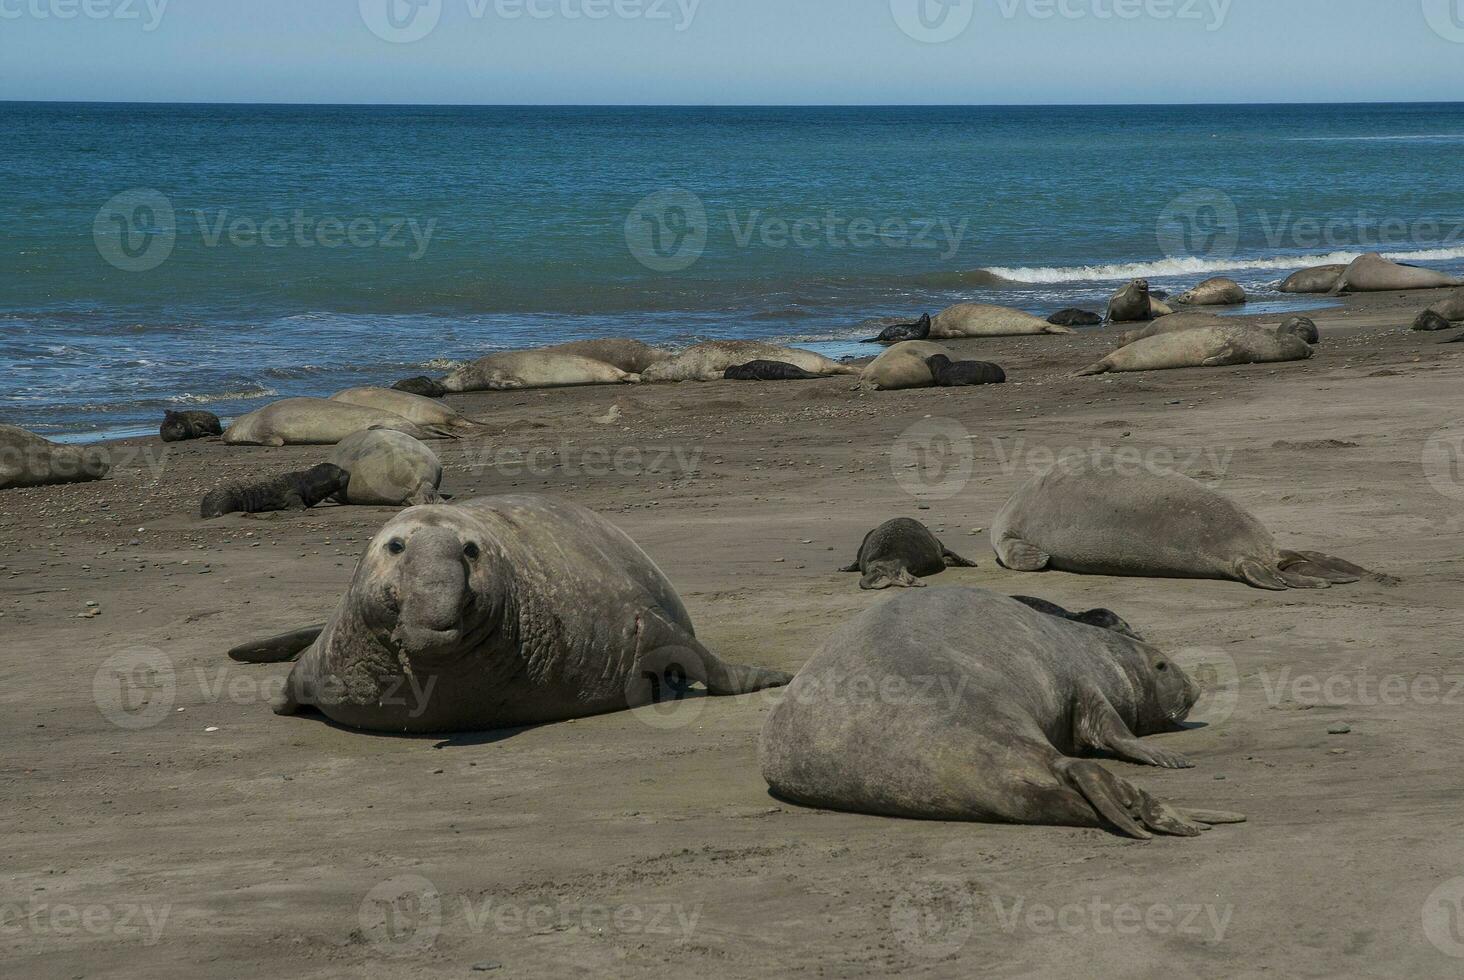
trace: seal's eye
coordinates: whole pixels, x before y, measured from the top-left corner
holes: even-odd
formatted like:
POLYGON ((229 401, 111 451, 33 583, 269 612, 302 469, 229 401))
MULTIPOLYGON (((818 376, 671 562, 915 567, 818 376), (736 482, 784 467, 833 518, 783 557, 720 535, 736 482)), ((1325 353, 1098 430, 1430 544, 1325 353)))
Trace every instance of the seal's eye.
POLYGON ((464 546, 463 553, 466 558, 470 561, 474 561, 478 560, 481 554, 479 546, 476 543, 470 542, 464 546))
POLYGON ((405 542, 398 538, 391 540, 387 546, 388 552, 393 555, 399 555, 405 552, 406 548, 405 542))
POLYGON ((1168 664, 1164 662, 1161 662, 1156 665, 1156 670, 1162 672, 1166 672, 1168 669, 1168 664))

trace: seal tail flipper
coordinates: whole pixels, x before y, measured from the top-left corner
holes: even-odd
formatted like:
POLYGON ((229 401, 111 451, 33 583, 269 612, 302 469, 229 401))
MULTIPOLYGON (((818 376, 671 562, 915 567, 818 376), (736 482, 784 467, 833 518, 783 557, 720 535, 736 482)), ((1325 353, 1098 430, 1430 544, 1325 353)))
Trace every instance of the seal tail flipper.
POLYGON ((686 681, 703 683, 711 696, 736 696, 788 685, 794 676, 784 671, 726 663, 703 645, 685 629, 673 623, 659 610, 645 610, 638 618, 637 627, 639 633, 637 674, 640 679, 650 676, 664 677, 670 686, 686 681))
POLYGON ((1282 552, 1282 568, 1299 571, 1304 574, 1326 579, 1333 584, 1350 584, 1360 581, 1368 581, 1390 586, 1398 585, 1402 580, 1386 574, 1375 572, 1340 558, 1316 552, 1282 552))
POLYGON ((999 561, 1005 567, 1013 571, 1032 572, 1043 571, 1049 567, 1052 557, 1040 549, 1020 539, 1008 537, 1000 540, 996 546, 999 561))
POLYGON ((947 549, 943 549, 943 558, 947 567, 960 568, 974 568, 979 567, 977 562, 966 559, 947 549))
POLYGON ((858 573, 862 571, 860 563, 856 561, 850 565, 839 569, 839 573, 858 573))
POLYGON ((291 661, 311 646, 324 631, 326 625, 322 624, 263 640, 255 641, 237 647, 229 651, 228 656, 237 662, 248 663, 282 663, 291 661))
POLYGON ((1095 376, 1111 372, 1111 367, 1106 358, 1077 372, 1072 376, 1076 377, 1095 376))
POLYGON ((1098 816, 1125 835, 1141 840, 1151 840, 1155 834, 1186 837, 1196 837, 1209 828, 1207 821, 1191 818, 1187 812, 1170 807, 1136 786, 1110 772, 1098 763, 1084 760, 1070 760, 1057 768, 1062 778, 1090 804, 1098 816))
POLYGON ((860 588, 865 591, 877 591, 893 588, 922 588, 926 585, 907 569, 892 570, 887 567, 883 568, 876 567, 863 577, 860 584, 860 588))
POLYGON ((1240 562, 1236 568, 1237 577, 1242 581, 1256 588, 1271 591, 1287 591, 1290 587, 1277 570, 1269 568, 1258 561, 1253 559, 1247 559, 1240 562))
POLYGON ((1078 331, 1069 327, 1054 324, 1049 326, 1045 332, 1050 335, 1076 335, 1078 331))

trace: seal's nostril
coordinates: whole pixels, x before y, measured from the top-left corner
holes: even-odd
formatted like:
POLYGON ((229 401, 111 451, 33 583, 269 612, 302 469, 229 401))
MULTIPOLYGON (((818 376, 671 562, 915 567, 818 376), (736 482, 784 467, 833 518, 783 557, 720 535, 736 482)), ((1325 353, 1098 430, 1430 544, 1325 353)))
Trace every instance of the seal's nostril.
POLYGON ((481 553, 479 546, 476 543, 470 542, 463 548, 463 553, 466 558, 471 561, 475 561, 480 557, 481 553))

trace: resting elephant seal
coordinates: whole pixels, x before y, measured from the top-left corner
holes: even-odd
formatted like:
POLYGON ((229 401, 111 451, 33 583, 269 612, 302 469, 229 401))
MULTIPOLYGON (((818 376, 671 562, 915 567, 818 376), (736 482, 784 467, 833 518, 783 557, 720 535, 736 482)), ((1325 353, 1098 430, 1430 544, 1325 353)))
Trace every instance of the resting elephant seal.
POLYGON ((757 360, 744 364, 728 368, 724 374, 724 380, 749 381, 783 381, 818 380, 821 376, 787 363, 761 360, 757 360))
POLYGON ((1144 279, 1136 279, 1118 291, 1110 300, 1107 313, 1107 322, 1139 322, 1151 320, 1174 313, 1171 308, 1152 296, 1148 281, 1144 279))
POLYGON ((634 383, 641 381, 640 375, 627 372, 605 362, 574 354, 543 350, 501 352, 490 355, 458 368, 442 379, 441 383, 448 393, 515 390, 634 383))
POLYGON ((199 510, 203 519, 213 519, 233 513, 260 513, 291 510, 306 510, 330 499, 343 500, 350 474, 336 465, 321 464, 307 471, 286 473, 272 478, 252 483, 236 484, 215 490, 206 495, 199 510))
POLYGON ((1410 329, 1417 332, 1431 332, 1452 329, 1453 325, 1449 320, 1432 310, 1426 310, 1416 318, 1410 329))
POLYGON ((1115 467, 1089 461, 1063 463, 1027 483, 1014 494, 992 525, 991 541, 1003 567, 1031 573, 1048 569, 1099 575, 1236 580, 1267 590, 1319 589, 1366 579, 1386 583, 1393 581, 1338 559, 1312 552, 1281 552, 1266 527, 1228 498, 1178 474, 1160 475, 1143 469, 1119 474, 1115 467))
POLYGON ((936 356, 948 356, 951 352, 943 346, 934 343, 921 341, 911 341, 895 345, 887 350, 863 369, 859 386, 863 390, 886 391, 934 387, 935 380, 927 359, 936 356))
POLYGON ((921 522, 907 518, 901 518, 889 521, 870 532, 861 544, 856 561, 839 571, 847 573, 863 573, 859 588, 868 591, 901 588, 925 587, 919 578, 936 575, 950 567, 972 568, 978 565, 948 550, 921 522))
POLYGON ((721 380, 728 368, 759 360, 787 363, 818 376, 857 375, 861 369, 839 363, 810 351, 753 341, 714 341, 694 345, 671 359, 652 366, 641 377, 649 383, 721 380))
POLYGON ((290 715, 312 705, 339 724, 381 732, 445 733, 502 729, 567 720, 646 705, 689 681, 703 683, 712 695, 743 694, 788 683, 785 672, 726 664, 697 640, 687 610, 663 573, 630 538, 594 512, 570 503, 528 495, 481 498, 458 504, 408 509, 387 524, 370 545, 329 624, 231 650, 230 657, 247 662, 279 662, 308 647, 290 675, 276 712, 290 715))
POLYGON ((355 432, 373 428, 385 428, 400 431, 422 440, 457 438, 452 430, 443 426, 416 424, 392 412, 318 398, 291 398, 279 401, 237 419, 224 434, 223 439, 227 444, 272 446, 297 445, 334 445, 355 432))
POLYGON ((1105 828, 1141 840, 1157 834, 1196 836, 1213 824, 1244 822, 1240 814, 1172 808, 1085 755, 1100 753, 1136 764, 1174 769, 1191 767, 1183 756, 1141 737, 1176 731, 1203 692, 1166 654, 1129 636, 1045 614, 1004 596, 973 588, 941 588, 903 594, 873 607, 837 630, 799 673, 763 726, 759 752, 762 772, 773 793, 794 803, 841 811, 917 819, 1105 828))
POLYGON ((1243 321, 1208 313, 1175 313, 1154 319, 1143 326, 1123 333, 1116 338, 1119 345, 1127 345, 1153 336, 1204 327, 1228 327, 1240 325, 1243 321))
POLYGON ((935 339, 950 339, 972 337, 992 337, 1075 334, 1076 330, 1052 323, 1017 309, 973 303, 962 303, 945 310, 934 319, 930 338, 935 339))
POLYGON ((1176 298, 1175 302, 1180 305, 1193 306, 1221 306, 1246 304, 1247 295, 1243 287, 1233 280, 1225 277, 1215 277, 1205 281, 1176 298))
POLYGON ((1335 295, 1343 293, 1442 288, 1460 285, 1459 281, 1443 273, 1428 269, 1396 263, 1388 260, 1377 253, 1370 253, 1356 259, 1345 271, 1330 292, 1335 295))
POLYGON ((0 490, 6 489, 88 482, 103 479, 111 470, 110 456, 105 448, 93 446, 77 447, 53 443, 26 430, 0 423, 0 490))
POLYGON ((327 460, 349 474, 349 481, 345 488, 343 502, 354 505, 381 506, 422 505, 441 503, 443 498, 438 493, 443 474, 442 464, 436 453, 423 443, 404 433, 392 430, 375 429, 355 433, 335 446, 327 460))
POLYGON ((541 350, 577 355, 608 364, 630 374, 640 374, 653 365, 668 360, 673 356, 671 352, 652 347, 638 340, 622 338, 602 338, 598 339, 571 342, 546 347, 541 350))
POLYGON ((918 322, 897 324, 888 327, 878 336, 867 342, 874 343, 891 344, 909 341, 923 341, 930 337, 933 327, 933 322, 930 314, 924 314, 918 322))
POLYGON ((441 401, 403 391, 376 387, 357 387, 330 396, 332 401, 394 413, 418 425, 439 427, 456 432, 461 435, 469 435, 481 432, 484 426, 465 417, 441 401))
POLYGON ((1097 313, 1080 309, 1070 308, 1059 311, 1048 318, 1048 322, 1055 325, 1072 327, 1085 326, 1097 326, 1103 323, 1103 317, 1097 313))
POLYGON ((1335 264, 1314 267, 1298 271, 1285 280, 1279 288, 1281 292, 1300 294, 1324 294, 1332 292, 1347 269, 1346 265, 1335 264))
POLYGON ((1293 316, 1286 320, 1277 328, 1279 332, 1289 332, 1298 336, 1310 345, 1315 346, 1320 343, 1321 337, 1320 331, 1316 324, 1311 318, 1303 316, 1293 316))
POLYGON ((1088 376, 1114 372, 1130 372, 1199 367, 1214 367, 1258 363, 1272 363, 1304 360, 1313 356, 1313 348, 1297 334, 1278 330, 1274 332, 1256 327, 1239 325, 1203 327, 1149 337, 1123 347, 1096 363, 1078 372, 1076 376, 1088 376))
POLYGON ((223 430, 220 419, 212 413, 204 411, 189 411, 181 412, 165 411, 165 418, 160 427, 160 437, 163 442, 181 442, 222 435, 223 430))
POLYGON ((1464 289, 1461 289, 1429 307, 1430 311, 1434 312, 1451 322, 1459 322, 1464 321, 1464 289))
POLYGON ((990 362, 974 361, 953 362, 947 355, 934 355, 925 360, 932 374, 936 385, 942 387, 976 386, 1006 383, 1006 373, 1000 366, 990 362))
POLYGON ((445 397, 449 392, 441 382, 425 376, 420 376, 415 378, 405 379, 394 384, 391 389, 430 398, 437 399, 445 397))

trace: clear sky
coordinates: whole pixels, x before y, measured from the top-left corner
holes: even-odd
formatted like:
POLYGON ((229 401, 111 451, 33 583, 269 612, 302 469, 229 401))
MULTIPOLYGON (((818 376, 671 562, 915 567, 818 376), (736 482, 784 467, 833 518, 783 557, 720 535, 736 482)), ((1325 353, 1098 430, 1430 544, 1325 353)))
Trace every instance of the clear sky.
POLYGON ((1464 0, 0 0, 0 100, 517 104, 995 104, 1464 100, 1464 0))

